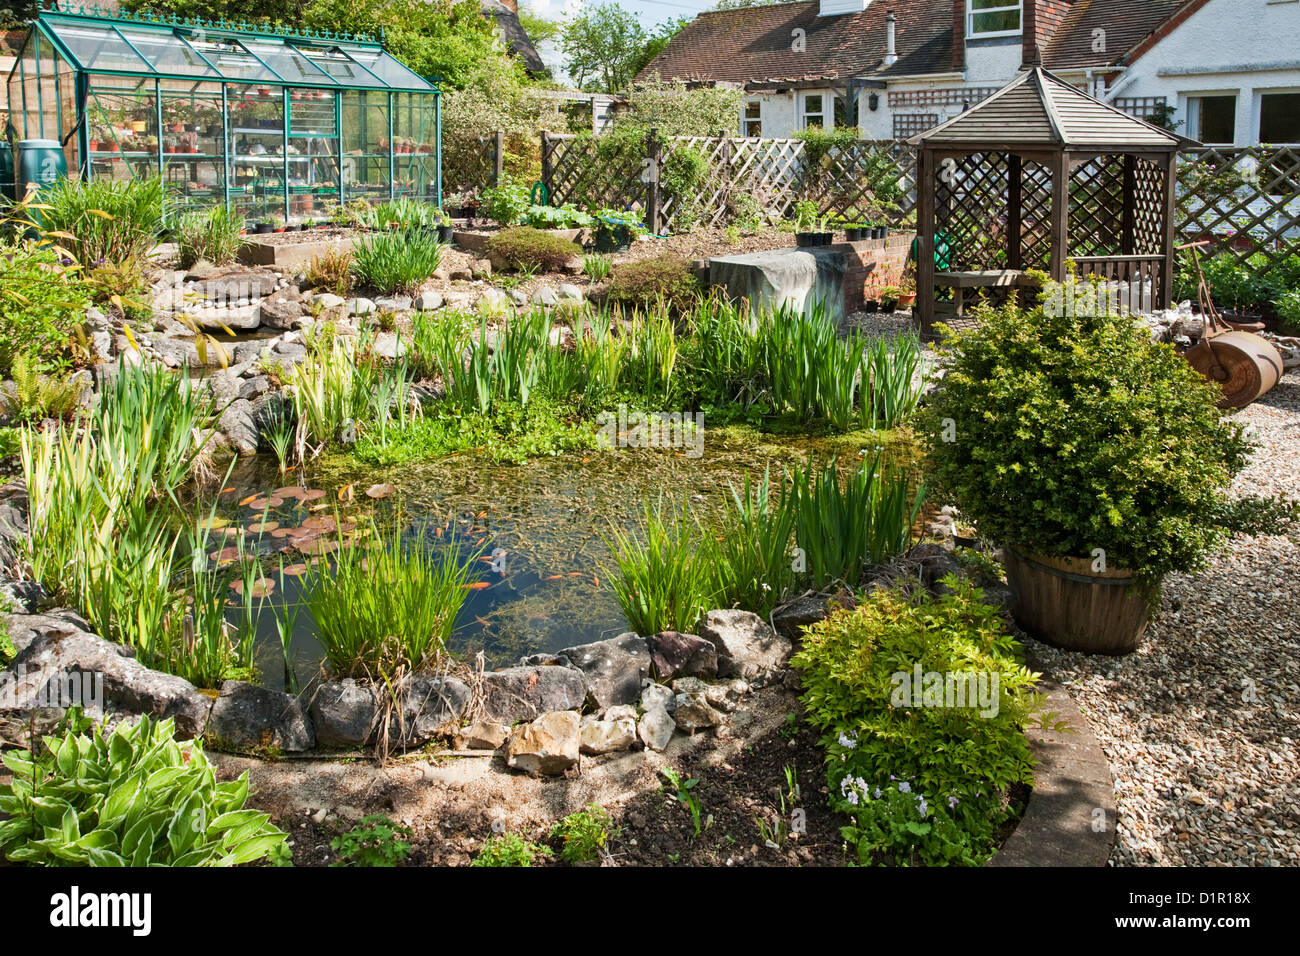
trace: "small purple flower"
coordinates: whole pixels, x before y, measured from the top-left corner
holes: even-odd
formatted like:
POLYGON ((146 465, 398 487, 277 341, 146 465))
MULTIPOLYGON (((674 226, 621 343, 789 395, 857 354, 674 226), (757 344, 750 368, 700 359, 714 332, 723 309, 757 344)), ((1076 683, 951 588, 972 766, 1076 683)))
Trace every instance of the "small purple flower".
POLYGON ((904 793, 911 793, 911 788, 910 783, 904 781, 898 785, 899 792, 904 793))
POLYGON ((960 801, 955 795, 950 795, 948 798, 948 803, 951 808, 955 808, 960 801))
POLYGON ((920 817, 923 819, 927 817, 929 810, 928 805, 923 796, 917 795, 917 804, 920 817))

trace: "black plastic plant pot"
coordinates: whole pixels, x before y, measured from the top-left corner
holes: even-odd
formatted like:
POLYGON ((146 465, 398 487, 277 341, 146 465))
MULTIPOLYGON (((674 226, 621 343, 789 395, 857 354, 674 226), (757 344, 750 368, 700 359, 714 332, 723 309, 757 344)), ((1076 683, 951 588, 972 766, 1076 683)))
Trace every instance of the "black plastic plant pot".
POLYGON ((818 245, 818 238, 819 234, 811 232, 795 232, 796 246, 800 248, 809 248, 818 245))
POLYGON ((821 232, 814 235, 817 237, 815 245, 824 247, 832 245, 834 240, 834 232, 821 232))
POLYGON ((875 300, 869 300, 864 303, 863 311, 869 314, 873 314, 879 311, 879 303, 875 300))
POLYGON ((438 241, 447 244, 451 244, 454 240, 454 227, 451 225, 438 225, 437 232, 438 241))
POLYGON ((888 238, 890 230, 889 226, 881 226, 878 230, 878 234, 876 238, 884 239, 888 238))
POLYGON ((273 232, 273 224, 270 222, 257 222, 254 231, 257 234, 268 234, 273 232))
POLYGON ((631 230, 626 226, 618 225, 614 226, 602 225, 596 229, 594 239, 595 251, 604 254, 625 252, 629 250, 631 242, 631 230))

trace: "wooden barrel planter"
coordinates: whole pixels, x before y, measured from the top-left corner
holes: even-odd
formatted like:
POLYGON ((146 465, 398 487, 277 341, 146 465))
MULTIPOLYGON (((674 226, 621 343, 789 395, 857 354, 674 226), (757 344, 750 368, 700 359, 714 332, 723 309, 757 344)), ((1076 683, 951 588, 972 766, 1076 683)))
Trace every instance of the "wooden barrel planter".
POLYGON ((1145 599, 1131 590, 1136 578, 1131 572, 1123 570, 1093 571, 1091 559, 1049 557, 1038 555, 1021 555, 1008 548, 1003 548, 1008 582, 1017 595, 1015 620, 1031 635, 1059 648, 1095 654, 1124 655, 1134 651, 1149 622, 1150 610, 1145 599))

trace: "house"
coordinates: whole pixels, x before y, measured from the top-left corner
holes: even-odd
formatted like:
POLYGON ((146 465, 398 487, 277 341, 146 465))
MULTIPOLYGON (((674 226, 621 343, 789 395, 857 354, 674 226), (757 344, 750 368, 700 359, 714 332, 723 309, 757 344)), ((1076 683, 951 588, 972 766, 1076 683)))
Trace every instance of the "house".
POLYGON ((497 32, 509 52, 520 58, 529 73, 537 75, 548 74, 549 71, 523 26, 518 16, 518 0, 481 0, 481 5, 485 15, 494 20, 497 32))
POLYGON ((737 125, 741 136, 785 137, 810 126, 858 125, 870 139, 904 139, 944 122, 1003 87, 1025 65, 1042 65, 1072 84, 1136 116, 1180 123, 1179 132, 1211 144, 1300 143, 1300 0, 803 0, 702 14, 686 26, 637 79, 680 79, 690 84, 738 86, 746 92, 737 125))

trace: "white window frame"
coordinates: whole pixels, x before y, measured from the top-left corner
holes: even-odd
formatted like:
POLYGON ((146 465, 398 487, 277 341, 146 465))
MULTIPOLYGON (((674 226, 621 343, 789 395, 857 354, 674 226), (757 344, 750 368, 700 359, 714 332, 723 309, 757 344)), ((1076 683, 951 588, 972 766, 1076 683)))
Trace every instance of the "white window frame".
POLYGON ((1240 90, 1229 90, 1211 91, 1207 90, 1184 94, 1184 110, 1187 134, 1208 146, 1236 146, 1240 121, 1240 111, 1242 107, 1240 90), (1208 98, 1233 98, 1234 105, 1232 139, 1227 142, 1207 142, 1201 139, 1201 100, 1208 98))
POLYGON ((745 138, 752 138, 749 129, 751 123, 758 123, 761 137, 762 121, 762 100, 744 100, 741 105, 740 128, 740 135, 745 138), (748 115, 751 107, 757 109, 758 114, 755 118, 748 115))
POLYGON ((1024 17, 1023 0, 1003 0, 1002 5, 994 7, 979 9, 974 8, 972 0, 966 0, 967 15, 966 34, 968 39, 980 39, 1015 36, 1021 35, 1024 27, 1024 17), (1014 11, 1018 12, 1020 25, 1016 30, 984 31, 975 31, 976 16, 980 14, 1003 13, 1014 11))
MULTIPOLYGON (((820 118, 822 130, 828 129, 826 115, 827 98, 828 94, 824 92, 809 92, 800 94, 800 104, 799 121, 801 130, 809 128, 807 120, 810 116, 820 118), (807 106, 808 98, 814 96, 818 97, 821 102, 821 108, 816 112, 809 112, 807 106)), ((832 126, 834 121, 833 106, 832 104, 831 120, 832 126)))

